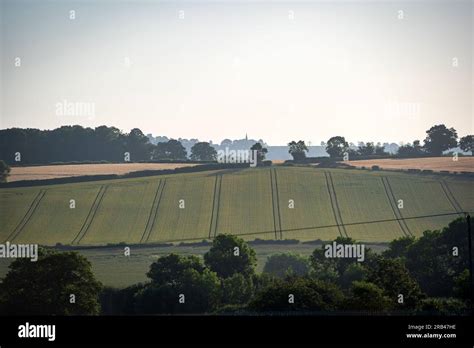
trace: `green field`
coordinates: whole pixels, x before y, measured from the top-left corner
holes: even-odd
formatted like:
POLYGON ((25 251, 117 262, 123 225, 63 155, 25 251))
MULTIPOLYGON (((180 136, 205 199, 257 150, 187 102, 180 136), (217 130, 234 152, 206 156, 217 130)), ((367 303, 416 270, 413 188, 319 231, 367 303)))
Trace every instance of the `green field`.
POLYGON ((68 244, 75 245, 100 245, 124 243, 137 244, 204 240, 221 233, 240 235, 247 240, 266 239, 331 240, 340 235, 367 242, 386 242, 404 235, 420 236, 424 230, 441 228, 463 211, 474 211, 474 180, 464 176, 416 174, 376 171, 276 166, 278 167, 238 169, 167 175, 151 177, 19 188, 0 188, 0 242, 37 243, 44 245, 68 244), (70 208, 71 199, 75 201, 75 209, 70 208), (404 208, 398 208, 401 199, 404 208))

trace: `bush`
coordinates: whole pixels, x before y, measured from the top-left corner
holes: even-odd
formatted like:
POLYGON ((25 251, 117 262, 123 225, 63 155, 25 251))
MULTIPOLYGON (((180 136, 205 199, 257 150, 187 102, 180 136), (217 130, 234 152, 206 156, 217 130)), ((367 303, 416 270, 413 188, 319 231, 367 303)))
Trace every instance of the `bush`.
POLYGON ((247 313, 248 311, 246 306, 244 305, 225 304, 225 305, 220 306, 214 313, 214 314, 221 315, 229 314, 236 315, 243 315, 247 313))
POLYGON ((371 170, 376 171, 380 170, 380 167, 377 165, 373 165, 371 168, 371 170))

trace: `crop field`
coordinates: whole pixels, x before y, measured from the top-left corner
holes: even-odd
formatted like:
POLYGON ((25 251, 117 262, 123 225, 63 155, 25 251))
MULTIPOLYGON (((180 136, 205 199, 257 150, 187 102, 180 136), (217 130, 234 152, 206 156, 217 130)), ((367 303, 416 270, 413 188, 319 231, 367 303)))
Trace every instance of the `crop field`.
POLYGON ((332 240, 339 236, 338 228, 334 225, 336 224, 324 172, 303 168, 296 170, 286 169, 273 169, 274 175, 278 184, 278 196, 280 209, 281 229, 283 231, 280 237, 287 239, 312 240, 310 239, 332 240), (294 208, 289 208, 290 200, 294 201, 294 208))
POLYGON ((184 178, 172 178, 162 180, 162 190, 157 198, 157 204, 158 208, 150 234, 149 238, 141 241, 143 242, 159 242, 165 240, 171 241, 177 239, 183 240, 190 239, 207 239, 211 222, 213 192, 216 176, 201 176, 191 176, 184 178))
POLYGON ((474 172, 474 157, 458 157, 457 160, 453 160, 453 157, 436 157, 420 158, 382 159, 360 160, 345 162, 355 167, 360 167, 364 166, 368 168, 376 165, 383 169, 392 169, 403 170, 412 169, 440 171, 459 172, 474 172))
POLYGON ((219 233, 238 234, 248 234, 247 238, 275 239, 275 232, 272 205, 272 190, 269 170, 258 170, 254 172, 250 171, 243 171, 228 175, 222 175, 222 181, 220 185, 220 192, 217 203, 219 208, 217 214, 217 229, 214 231, 214 235, 219 233), (251 235, 252 231, 258 234, 251 235))
POLYGON ((95 164, 69 164, 37 166, 26 166, 12 167, 8 179, 9 182, 25 180, 38 180, 89 175, 95 175, 114 174, 121 175, 137 171, 174 169, 184 167, 189 167, 199 165, 192 163, 97 163, 95 164))
POLYGON ((247 240, 262 239, 297 239, 301 241, 320 240, 332 240, 338 236, 348 236, 360 241, 379 243, 406 235, 420 236, 424 230, 441 228, 462 213, 474 211, 474 180, 468 176, 414 174, 394 172, 276 166, 272 167, 224 170, 56 185, 0 189, 0 241, 49 245, 62 244, 84 246, 89 245, 166 243, 210 239, 220 233, 240 235, 247 240))

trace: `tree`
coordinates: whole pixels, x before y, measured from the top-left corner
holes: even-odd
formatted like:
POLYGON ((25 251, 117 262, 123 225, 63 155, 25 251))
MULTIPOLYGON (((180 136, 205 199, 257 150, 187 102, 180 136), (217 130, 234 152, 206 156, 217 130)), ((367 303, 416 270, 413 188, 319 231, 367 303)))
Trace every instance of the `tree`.
POLYGON ((288 152, 293 156, 294 161, 301 161, 305 159, 306 157, 306 152, 308 152, 309 151, 304 141, 300 140, 298 142, 292 141, 289 144, 288 142, 289 150, 288 152))
POLYGON ((217 152, 214 147, 213 147, 207 142, 199 142, 195 144, 194 144, 191 149, 191 157, 190 155, 191 160, 196 161, 215 161, 217 157, 217 152))
POLYGON ((131 315, 135 314, 135 304, 136 300, 135 295, 140 291, 145 288, 146 285, 142 283, 138 283, 122 289, 118 289, 110 287, 105 287, 102 291, 100 295, 101 311, 101 315, 131 315))
POLYGON ((249 149, 252 151, 257 151, 257 165, 261 165, 261 164, 265 159, 265 157, 268 152, 267 148, 264 148, 261 143, 257 142, 249 149))
POLYGON ((150 270, 146 275, 152 280, 149 285, 138 291, 135 312, 140 313, 150 314, 157 313, 200 313, 209 312, 215 309, 220 299, 219 280, 216 273, 206 268, 198 257, 194 256, 182 256, 175 254, 171 254, 160 258, 150 266, 150 270))
POLYGON ((149 138, 145 136, 141 130, 137 128, 133 128, 130 132, 126 137, 126 148, 130 154, 130 156, 133 161, 141 161, 150 159, 150 150, 152 146, 149 141, 149 138))
POLYGON ((178 283, 157 283, 153 282, 138 291, 135 295, 135 301, 134 312, 138 314, 177 313, 203 313, 212 312, 218 305, 220 298, 219 280, 216 274, 208 269, 204 269, 200 272, 192 268, 187 268, 183 272, 178 283))
MULTIPOLYGON (((179 289, 179 294, 184 294, 186 297, 185 306, 183 312, 201 313, 210 312, 216 308, 220 301, 221 295, 220 282, 216 273, 209 270, 210 269, 204 269, 201 273, 193 269, 185 271, 183 281, 179 289)), ((175 303, 180 303, 176 300, 178 297, 177 295, 175 298, 175 303)))
POLYGON ((421 304, 420 313, 427 315, 456 316, 461 316, 472 315, 472 309, 463 301, 459 299, 453 298, 427 298, 422 300, 421 304))
POLYGON ((389 297, 385 295, 384 291, 379 287, 376 284, 364 281, 355 281, 352 285, 349 296, 345 304, 345 309, 352 310, 375 311, 384 311, 392 309, 393 305, 393 301, 389 297))
POLYGON ((347 152, 347 151, 349 147, 344 137, 340 136, 336 136, 331 138, 330 138, 327 143, 326 148, 327 153, 329 154, 331 158, 339 158, 343 157, 345 152, 347 152))
MULTIPOLYGON (((354 258, 327 258, 325 255, 325 245, 322 245, 320 249, 315 249, 310 257, 310 262, 316 276, 319 277, 320 274, 325 274, 329 270, 334 270, 337 279, 343 274, 350 265, 359 262, 354 258)), ((335 243, 339 245, 356 244, 356 242, 352 238, 339 236, 335 239, 335 243)), ((372 253, 369 248, 365 248, 365 259, 370 258, 372 253)))
POLYGON ((160 160, 186 160, 187 154, 186 150, 179 141, 172 139, 167 142, 157 144, 153 152, 153 159, 160 160))
POLYGON ((221 278, 226 278, 231 276, 236 273, 239 273, 245 276, 249 276, 254 274, 256 263, 256 255, 254 250, 242 239, 232 235, 219 234, 213 241, 212 246, 208 252, 204 256, 205 264, 221 278))
POLYGON ((161 285, 165 284, 169 284, 173 285, 181 283, 184 275, 184 272, 189 269, 193 269, 199 273, 202 273, 205 267, 202 264, 200 259, 196 256, 181 256, 173 253, 160 258, 151 264, 150 269, 147 275, 152 281, 153 283, 161 285))
POLYGON ((385 156, 389 154, 385 151, 385 147, 379 143, 377 143, 375 147, 375 154, 381 156, 385 156))
POLYGON ((236 273, 231 276, 222 280, 222 302, 226 304, 236 304, 240 305, 248 303, 251 298, 253 294, 253 281, 251 277, 246 277, 240 273, 236 273))
POLYGON ((462 217, 452 221, 447 227, 441 230, 427 231, 408 248, 405 262, 408 269, 420 285, 421 289, 430 296, 448 297, 454 295, 454 290, 456 282, 456 277, 460 275, 469 265, 466 229, 466 220, 462 217), (455 247, 457 256, 452 255, 455 247))
POLYGON ((427 152, 431 155, 437 156, 441 156, 444 151, 453 148, 457 147, 457 131, 453 128, 448 128, 443 124, 439 125, 435 125, 426 131, 427 135, 424 141, 424 147, 427 152))
POLYGON ((362 156, 369 156, 374 154, 375 152, 375 147, 373 142, 367 142, 366 144, 362 144, 362 145, 358 147, 358 153, 362 156))
POLYGON ((424 153, 423 147, 420 145, 420 141, 416 139, 413 143, 413 145, 409 144, 403 145, 400 146, 397 151, 397 155, 400 157, 415 157, 423 155, 424 153))
POLYGON ((309 271, 309 263, 308 259, 300 255, 292 253, 281 253, 269 256, 265 264, 263 271, 264 273, 268 273, 280 278, 283 278, 289 275, 300 276, 305 276, 309 271))
POLYGON ((121 131, 115 127, 100 126, 95 128, 92 137, 92 149, 95 149, 94 159, 99 160, 105 159, 113 161, 124 161, 124 152, 126 152, 125 138, 121 131))
POLYGON ((223 139, 220 145, 220 146, 224 147, 228 147, 232 146, 233 142, 232 140, 225 138, 227 139, 223 139))
POLYGON ((29 259, 17 259, 10 264, 8 272, 0 286, 0 301, 1 313, 9 315, 94 315, 99 313, 99 295, 102 286, 94 277, 90 262, 83 256, 75 252, 58 252, 39 249, 37 262, 33 262, 29 259))
POLYGON ((2 160, 0 160, 0 183, 8 181, 7 180, 7 178, 11 170, 11 168, 2 160))
POLYGON ((382 253, 383 256, 387 258, 405 258, 408 252, 409 247, 414 244, 416 240, 415 237, 411 236, 405 236, 392 240, 389 244, 389 248, 382 253))
POLYGON ((470 287, 471 289, 470 282, 469 269, 466 268, 465 270, 458 275, 454 277, 454 295, 459 298, 468 299, 469 299, 471 295, 470 292, 470 287))
POLYGON ((0 157, 8 164, 17 164, 17 154, 21 156, 21 164, 81 161, 110 161, 119 162, 124 161, 124 152, 130 152, 132 160, 148 160, 151 156, 152 145, 139 129, 135 128, 128 134, 124 134, 115 127, 99 126, 94 129, 75 125, 71 125, 51 130, 23 129, 16 128, 0 130, 0 157))
POLYGON ((344 297, 340 289, 334 284, 318 280, 306 278, 295 277, 284 281, 280 280, 263 289, 258 292, 250 303, 249 308, 256 311, 268 311, 273 312, 286 311, 328 311, 337 309, 343 301, 344 297))
POLYGON ((341 275, 338 280, 338 284, 344 289, 348 289, 355 281, 363 281, 366 277, 367 271, 365 267, 360 263, 352 263, 347 267, 341 275))
POLYGON ((472 135, 466 135, 460 139, 459 145, 461 149, 465 152, 471 152, 471 156, 474 156, 474 136, 472 135))
POLYGON ((424 296, 418 284, 400 259, 387 259, 377 256, 367 263, 367 281, 375 284, 379 287, 384 290, 384 292, 398 308, 415 308, 420 305, 420 301, 424 296), (403 302, 399 303, 400 295, 403 295, 403 302))

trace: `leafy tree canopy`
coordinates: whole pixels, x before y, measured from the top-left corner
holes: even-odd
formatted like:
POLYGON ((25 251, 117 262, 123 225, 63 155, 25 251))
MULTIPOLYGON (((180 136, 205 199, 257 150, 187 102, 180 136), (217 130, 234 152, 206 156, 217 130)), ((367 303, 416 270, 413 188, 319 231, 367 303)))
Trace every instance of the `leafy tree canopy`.
POLYGON ((460 139, 459 145, 462 150, 466 152, 471 152, 471 156, 472 154, 474 157, 474 136, 472 135, 466 135, 460 139))
POLYGON ((217 273, 219 277, 226 278, 231 276, 236 273, 239 273, 245 276, 249 276, 254 274, 257 259, 255 252, 243 239, 232 235, 219 234, 213 241, 212 247, 210 249, 204 256, 205 264, 213 271, 217 273))
POLYGON ((95 279, 90 262, 84 257, 76 252, 58 252, 39 249, 38 261, 34 262, 29 259, 17 259, 10 264, 8 272, 0 286, 0 305, 2 313, 18 315, 94 315, 99 313, 99 295, 102 285, 95 279))
POLYGON ((205 142, 199 142, 195 144, 194 144, 191 149, 191 157, 190 155, 191 160, 198 161, 215 161, 217 158, 217 152, 214 147, 209 144, 211 143, 205 142))
POLYGON ((328 154, 329 154, 331 158, 338 158, 343 157, 345 152, 347 152, 349 146, 344 137, 340 136, 336 136, 329 139, 326 145, 326 150, 328 154))
POLYGON ((186 160, 187 156, 186 150, 178 140, 171 139, 168 142, 158 143, 155 148, 153 154, 153 159, 158 160, 186 160))
POLYGON ((263 146, 261 143, 257 142, 249 149, 252 151, 257 151, 257 164, 260 165, 265 159, 266 154, 268 153, 268 149, 263 147, 263 146))
POLYGON ((457 147, 457 131, 453 128, 448 128, 443 124, 432 126, 427 132, 426 130, 427 135, 424 141, 424 147, 427 152, 432 155, 438 156, 442 155, 443 151, 453 148, 457 147))
POLYGON ((292 156, 295 161, 301 161, 305 159, 306 157, 306 152, 308 152, 308 148, 303 140, 299 140, 298 142, 292 141, 288 143, 289 149, 288 153, 289 152, 292 156))

